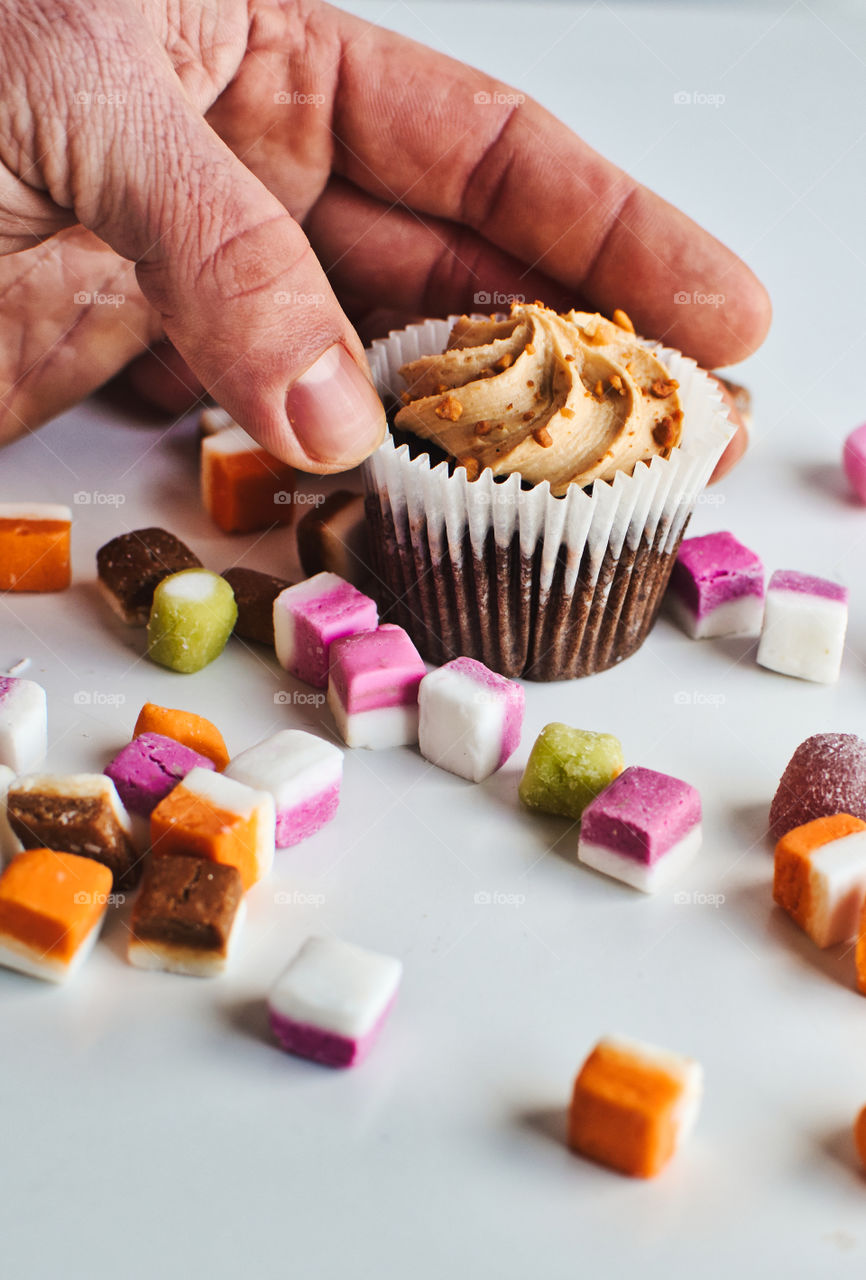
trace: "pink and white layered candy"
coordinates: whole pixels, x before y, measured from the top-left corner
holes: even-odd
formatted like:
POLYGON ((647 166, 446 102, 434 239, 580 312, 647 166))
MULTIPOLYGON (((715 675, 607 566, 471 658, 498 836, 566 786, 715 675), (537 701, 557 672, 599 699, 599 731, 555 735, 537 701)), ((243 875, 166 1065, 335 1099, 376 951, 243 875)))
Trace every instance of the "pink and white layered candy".
POLYGON ((471 781, 480 782, 502 766, 519 744, 524 710, 524 689, 517 683, 491 671, 479 661, 466 657, 459 657, 424 676, 419 689, 419 725, 418 738, 421 754, 432 763, 471 781))
POLYGON ((43 763, 47 747, 47 703, 44 689, 34 681, 12 677, 0 677, 0 763, 7 765, 17 774, 33 771, 43 763))
POLYGON ((276 847, 290 847, 316 832, 334 816, 338 807, 343 768, 343 753, 338 747, 312 734, 298 730, 282 730, 236 756, 223 771, 225 775, 256 789, 267 791, 273 796, 276 808, 276 847))
POLYGON ((665 601, 673 617, 692 638, 758 634, 761 628, 764 603, 764 569, 760 558, 726 531, 683 540, 673 568, 665 601))
POLYGON ((125 807, 130 814, 149 818, 153 810, 167 794, 195 768, 216 769, 213 760, 166 736, 149 731, 136 737, 119 752, 103 771, 112 780, 125 807))
POLYGON ((758 663, 774 671, 817 682, 832 683, 838 679, 844 646, 848 616, 848 589, 837 583, 791 570, 781 570, 773 574, 768 585, 763 626, 757 654, 758 663))
POLYGON ((360 1064, 378 1035, 396 995, 402 972, 401 962, 397 959, 366 950, 337 938, 309 937, 272 989, 268 1001, 269 1021, 274 1034, 286 1051, 329 1066, 346 1067, 360 1064))
POLYGON ((328 683, 330 646, 337 640, 356 633, 375 629, 378 623, 378 612, 375 602, 336 574, 323 572, 284 590, 275 599, 273 609, 275 650, 280 665, 298 678, 316 687, 325 688, 328 683))
POLYGON ((849 482, 860 501, 866 504, 866 422, 849 434, 844 444, 843 457, 843 465, 849 482))
POLYGON ((336 641, 331 648, 331 665, 327 699, 341 736, 349 747, 385 748, 413 744, 418 741, 418 689, 427 671, 423 660, 406 632, 394 624, 383 624, 374 631, 368 631, 336 641))
POLYGON ((647 893, 654 892, 677 876, 693 858, 701 844, 701 800, 696 789, 684 781, 643 767, 631 767, 625 770, 583 810, 577 857, 587 865, 647 893))

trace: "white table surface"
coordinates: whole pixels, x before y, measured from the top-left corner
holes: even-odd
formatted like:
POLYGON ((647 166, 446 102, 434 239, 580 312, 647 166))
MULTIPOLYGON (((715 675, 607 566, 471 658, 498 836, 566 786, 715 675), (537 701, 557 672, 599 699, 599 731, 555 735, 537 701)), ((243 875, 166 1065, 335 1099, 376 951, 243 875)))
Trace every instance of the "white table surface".
MULTIPOLYGON (((866 414, 861 373, 866 355, 863 175, 866 164, 866 18, 857 4, 435 4, 357 3, 355 9, 493 71, 537 96, 598 147, 705 223, 752 262, 772 291, 777 317, 767 345, 740 370, 756 396, 756 439, 745 462, 697 507, 692 533, 729 527, 773 568, 794 567, 845 580, 852 588, 851 626, 840 684, 827 688, 758 669, 750 641, 690 642, 664 620, 632 661, 588 681, 528 688, 524 742, 504 771, 477 787, 428 766, 413 749, 348 753, 340 815, 323 832, 278 859, 274 877, 250 892, 247 930, 235 972, 211 983, 132 970, 123 959, 129 905, 115 912, 80 979, 64 990, 0 972, 0 1273, 11 1280, 183 1277, 510 1277, 639 1274, 654 1277, 862 1276, 866 1259, 866 1194, 849 1129, 866 1096, 866 1001, 855 993, 850 950, 819 952, 771 905, 771 854, 762 840, 770 797, 793 748, 811 732, 866 730, 866 592, 862 587, 866 510, 848 498, 838 465, 843 437, 866 414), (535 734, 552 718, 620 735, 627 759, 682 776, 699 787, 705 806, 705 848, 679 888, 649 900, 576 865, 574 827, 520 810, 515 787, 535 734), (634 1183, 573 1157, 563 1145, 564 1115, 575 1070, 598 1037, 613 1029, 697 1056, 706 1068, 706 1098, 694 1139, 658 1181, 634 1183), (280 1054, 268 1038, 262 998, 286 960, 309 931, 331 932, 405 960, 403 993, 371 1058, 359 1070, 339 1074, 280 1054), (725 96, 721 105, 676 105, 675 92, 725 96)), ((141 633, 121 626, 102 606, 94 585, 94 551, 119 530, 160 523, 180 534, 218 571, 232 562, 292 574, 293 533, 231 538, 218 534, 198 506, 193 423, 164 432, 93 401, 0 455, 0 497, 92 501, 75 507, 74 585, 66 595, 0 600, 0 668, 26 655, 50 695, 50 767, 99 770, 127 738, 146 698, 210 715, 234 752, 285 725, 332 733, 327 711, 302 700, 275 705, 275 693, 307 694, 264 655, 233 641, 220 661, 194 676, 177 676, 143 660, 141 633)))

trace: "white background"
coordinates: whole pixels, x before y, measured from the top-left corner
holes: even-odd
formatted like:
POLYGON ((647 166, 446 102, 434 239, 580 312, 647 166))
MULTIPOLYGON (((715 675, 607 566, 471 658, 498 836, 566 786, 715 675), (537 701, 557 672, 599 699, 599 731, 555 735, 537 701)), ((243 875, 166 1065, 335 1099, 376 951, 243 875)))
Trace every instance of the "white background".
MULTIPOLYGON (((790 567, 841 579, 853 588, 849 642, 838 687, 809 686, 756 668, 751 642, 691 642, 662 620, 640 654, 613 672, 561 686, 528 686, 524 742, 506 769, 478 787, 431 768, 412 750, 347 753, 343 803, 334 823, 294 851, 280 853, 272 880, 253 889, 240 959, 233 974, 213 983, 132 970, 124 960, 128 906, 114 913, 90 962, 67 991, 0 973, 0 1273, 21 1280, 61 1277, 432 1277, 642 1276, 862 1276, 866 1259, 866 1186, 853 1153, 849 1126, 866 1097, 866 1001, 853 990, 853 955, 844 947, 820 954, 770 903, 771 853, 763 840, 767 809, 780 773, 798 742, 818 730, 866 730, 866 596, 861 587, 866 510, 848 498, 839 467, 842 438, 864 415, 866 22, 859 4, 485 4, 356 3, 357 11, 482 66, 543 100, 597 147, 708 226, 751 262, 772 291, 777 317, 766 347, 740 370, 756 396, 755 440, 746 461, 696 511, 691 533, 730 528, 773 568, 790 567), (724 897, 722 905, 643 897, 574 864, 575 829, 520 810, 515 787, 535 734, 552 718, 621 736, 627 759, 685 777, 703 793, 706 843, 680 892, 724 897), (706 1067, 706 1099, 693 1142, 655 1183, 631 1182, 573 1157, 563 1145, 565 1111, 575 1070, 597 1038, 611 1029, 696 1056, 706 1067), (331 932, 404 959, 406 981, 374 1055, 357 1072, 335 1073, 280 1054, 267 1036, 263 999, 268 986, 309 931, 331 932), (725 97, 720 106, 674 104, 679 91, 725 97)), ((0 668, 25 655, 50 695, 51 768, 98 770, 125 743, 144 699, 191 708, 216 720, 234 753, 281 726, 332 731, 327 712, 307 703, 274 704, 275 693, 305 694, 264 655, 234 641, 219 662, 195 676, 176 676, 142 660, 142 634, 117 624, 95 593, 94 551, 121 529, 160 523, 181 535, 217 570, 235 562, 291 575, 294 536, 221 537, 198 508, 193 423, 169 434, 91 402, 0 456, 0 497, 64 501, 88 491, 93 501, 75 507, 75 585, 63 596, 0 600, 0 668)))

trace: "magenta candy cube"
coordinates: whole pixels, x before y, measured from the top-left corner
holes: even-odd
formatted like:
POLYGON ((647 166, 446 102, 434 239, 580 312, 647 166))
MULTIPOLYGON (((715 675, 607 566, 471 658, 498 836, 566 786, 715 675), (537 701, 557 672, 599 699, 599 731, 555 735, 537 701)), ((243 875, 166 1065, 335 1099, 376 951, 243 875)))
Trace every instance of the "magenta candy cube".
POLYGON ((699 638, 758 633, 761 627, 764 598, 764 569, 760 558, 726 531, 683 540, 673 568, 666 598, 668 609, 691 638, 699 638))
POLYGON ((148 817, 157 804, 194 768, 215 769, 215 762, 169 737, 154 733, 143 733, 136 738, 119 752, 103 771, 112 780, 125 807, 132 814, 148 817))
POLYGON ((300 730, 282 730, 232 759, 224 771, 225 775, 255 789, 267 791, 273 796, 276 810, 276 848, 291 847, 316 832, 337 813, 343 769, 343 753, 337 746, 314 735, 300 730))
POLYGON ((336 574, 324 572, 282 591, 274 602, 273 610, 275 651, 280 664, 298 678, 318 688, 327 687, 330 661, 330 647, 335 641, 350 635, 375 629, 378 623, 378 610, 375 602, 336 574))
POLYGON ((701 842, 701 800, 697 789, 682 780, 647 768, 634 766, 626 769, 586 807, 582 815, 578 851, 579 861, 644 892, 652 893, 680 873, 696 854, 701 842))
POLYGON ((843 452, 843 466, 852 488, 861 502, 866 503, 866 422, 849 434, 845 442, 843 452))
POLYGON ((349 747, 382 748, 416 743, 418 739, 418 690, 426 671, 424 662, 408 635, 401 627, 384 623, 376 629, 339 640, 333 645, 328 695, 328 702, 342 737, 349 747))
POLYGON ((268 1001, 269 1022, 276 1039, 287 1052, 333 1067, 357 1066, 366 1056, 379 1033, 395 1000, 402 973, 402 963, 395 958, 369 951, 334 937, 309 937, 271 990, 268 1001))

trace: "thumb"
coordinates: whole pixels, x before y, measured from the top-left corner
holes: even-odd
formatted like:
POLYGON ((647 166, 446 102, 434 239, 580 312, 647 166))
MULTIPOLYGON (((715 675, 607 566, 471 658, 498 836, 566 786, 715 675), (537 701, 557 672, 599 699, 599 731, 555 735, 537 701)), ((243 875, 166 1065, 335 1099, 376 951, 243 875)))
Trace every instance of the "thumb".
MULTIPOLYGON (((300 468, 318 472, 338 471, 357 464, 381 442, 386 427, 383 406, 372 385, 360 341, 338 303, 302 229, 280 203, 216 136, 186 97, 164 52, 153 44, 153 54, 107 70, 125 84, 96 130, 71 127, 68 133, 69 198, 80 221, 126 258, 134 260, 140 288, 159 314, 166 334, 208 391, 269 451, 300 468)), ((69 113, 86 109, 73 102, 69 113)))

